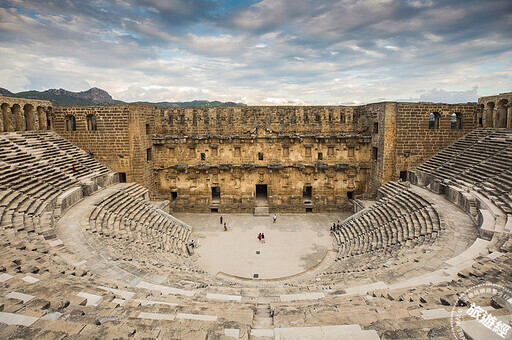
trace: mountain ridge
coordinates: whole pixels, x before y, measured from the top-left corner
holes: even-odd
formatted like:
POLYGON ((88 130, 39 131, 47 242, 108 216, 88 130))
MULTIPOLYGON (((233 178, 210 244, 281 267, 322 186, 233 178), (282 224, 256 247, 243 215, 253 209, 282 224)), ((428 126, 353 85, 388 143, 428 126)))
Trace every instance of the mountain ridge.
MULTIPOLYGON (((113 99, 111 95, 106 91, 96 87, 93 87, 88 90, 79 92, 74 92, 63 89, 50 89, 43 91, 25 91, 14 93, 4 88, 0 87, 0 96, 34 99, 47 100, 57 107, 70 106, 93 106, 115 104, 123 104, 123 101, 113 99)), ((242 103, 199 100, 182 102, 168 102, 170 101, 156 102, 138 101, 133 103, 152 105, 163 107, 206 107, 229 106, 247 106, 242 103)))

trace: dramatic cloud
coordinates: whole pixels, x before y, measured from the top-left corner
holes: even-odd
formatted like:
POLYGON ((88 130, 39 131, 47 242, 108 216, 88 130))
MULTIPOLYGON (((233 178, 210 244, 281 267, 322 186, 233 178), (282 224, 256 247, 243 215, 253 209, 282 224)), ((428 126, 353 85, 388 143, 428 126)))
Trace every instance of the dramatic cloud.
POLYGON ((437 0, 228 0, 113 0, 75 1, 69 0, 33 1, 5 0, 0 6, 0 86, 13 91, 59 87, 81 91, 92 85, 109 91, 114 98, 127 101, 145 100, 151 101, 207 99, 242 101, 248 104, 283 105, 361 103, 388 100, 413 100, 455 102, 475 101, 478 96, 512 91, 512 2, 505 0, 462 0, 449 2, 437 0))

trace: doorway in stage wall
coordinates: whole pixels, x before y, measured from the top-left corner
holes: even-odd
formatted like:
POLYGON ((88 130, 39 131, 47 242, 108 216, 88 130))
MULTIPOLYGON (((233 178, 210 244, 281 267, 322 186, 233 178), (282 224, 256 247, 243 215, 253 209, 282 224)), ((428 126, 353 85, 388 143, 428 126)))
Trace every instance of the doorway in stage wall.
POLYGON ((211 188, 212 190, 212 203, 220 203, 221 196, 220 191, 220 187, 216 186, 211 188))
POLYGON ((312 201, 312 187, 310 186, 304 186, 303 189, 303 202, 306 203, 311 203, 312 201))
POLYGON ((267 185, 265 184, 257 184, 256 187, 256 204, 259 205, 267 205, 267 185))
POLYGON ((408 174, 406 170, 402 171, 400 171, 400 181, 404 182, 407 181, 408 174))

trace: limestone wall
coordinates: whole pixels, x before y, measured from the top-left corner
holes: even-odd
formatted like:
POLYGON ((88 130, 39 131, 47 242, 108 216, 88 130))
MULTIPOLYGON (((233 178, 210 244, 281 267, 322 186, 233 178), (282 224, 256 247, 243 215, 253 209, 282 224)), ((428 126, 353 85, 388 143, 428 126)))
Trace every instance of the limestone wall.
POLYGON ((256 204, 268 205, 270 211, 294 211, 305 212, 306 208, 315 211, 337 210, 348 203, 350 195, 363 194, 367 188, 367 180, 370 176, 370 159, 371 155, 369 121, 364 112, 359 111, 354 107, 274 107, 162 108, 154 125, 153 156, 158 192, 168 199, 172 200, 171 209, 183 211, 241 211, 251 212, 256 204), (256 185, 267 185, 267 202, 256 202, 256 185), (213 194, 211 190, 220 190, 220 200, 213 194), (311 186, 311 195, 303 192, 311 186))
POLYGON ((146 139, 145 133, 141 136, 136 126, 141 123, 137 117, 137 106, 123 105, 113 105, 101 107, 83 107, 55 108, 55 121, 54 130, 73 143, 86 151, 93 153, 95 158, 117 172, 126 173, 127 181, 139 181, 144 185, 144 175, 140 173, 146 168, 142 163, 145 159, 141 160, 144 146, 148 144, 140 141, 146 139), (87 126, 87 116, 94 116, 96 120, 96 129, 87 126), (76 120, 75 131, 70 121, 72 116, 76 120))
POLYGON ((388 162, 384 166, 393 166, 393 169, 382 176, 384 181, 399 179, 400 171, 410 170, 422 163, 441 150, 454 142, 477 127, 477 103, 455 104, 429 103, 419 103, 396 103, 396 107, 395 158, 394 162, 388 162), (429 126, 429 117, 431 113, 439 114, 439 125, 436 129, 429 126), (454 113, 462 117, 462 127, 452 127, 452 122, 451 118, 454 113))
POLYGON ((269 137, 258 136, 242 138, 180 138, 157 139, 153 151, 159 192, 172 201, 171 207, 172 211, 208 211, 212 208, 217 208, 221 211, 240 211, 251 212, 256 203, 256 185, 267 185, 267 204, 272 211, 292 211, 305 212, 307 207, 315 211, 337 210, 349 202, 347 193, 351 192, 354 196, 365 192, 370 171, 369 159, 371 150, 369 137, 309 138, 269 137), (212 193, 212 187, 220 187, 220 201, 215 202, 212 193), (304 187, 311 187, 311 198, 304 198, 304 187))
POLYGON ((383 102, 353 107, 272 107, 160 108, 148 105, 113 105, 101 107, 59 108, 55 110, 55 130, 82 148, 95 154, 96 158, 118 172, 125 173, 127 181, 135 181, 149 188, 152 196, 171 200, 171 211, 251 211, 258 204, 256 186, 266 185, 266 204, 271 211, 331 211, 347 206, 351 197, 374 194, 379 187, 388 181, 399 179, 400 171, 412 169, 477 126, 477 103, 459 104, 411 103, 383 102), (434 112, 438 115, 438 125, 433 130, 429 126, 429 115, 434 112), (451 116, 455 112, 459 118, 456 128, 452 129, 451 116), (91 116, 95 116, 95 129, 92 129, 91 116), (75 119, 75 131, 72 130, 71 117, 75 119))

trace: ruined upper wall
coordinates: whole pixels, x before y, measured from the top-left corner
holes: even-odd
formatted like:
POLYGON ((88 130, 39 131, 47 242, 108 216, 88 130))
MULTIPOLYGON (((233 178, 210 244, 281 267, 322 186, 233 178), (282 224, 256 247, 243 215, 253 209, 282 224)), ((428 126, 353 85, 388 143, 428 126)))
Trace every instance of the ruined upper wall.
POLYGON ((258 127, 264 127, 270 133, 276 135, 327 135, 354 134, 367 132, 369 126, 368 119, 353 107, 329 106, 302 106, 298 107, 276 106, 250 106, 246 107, 212 107, 190 108, 170 108, 162 109, 160 113, 160 121, 156 124, 154 133, 169 136, 205 137, 212 136, 252 136, 258 127))

